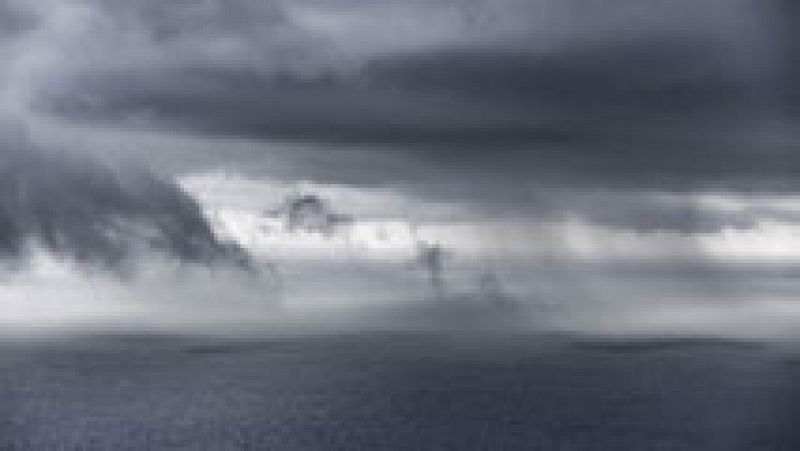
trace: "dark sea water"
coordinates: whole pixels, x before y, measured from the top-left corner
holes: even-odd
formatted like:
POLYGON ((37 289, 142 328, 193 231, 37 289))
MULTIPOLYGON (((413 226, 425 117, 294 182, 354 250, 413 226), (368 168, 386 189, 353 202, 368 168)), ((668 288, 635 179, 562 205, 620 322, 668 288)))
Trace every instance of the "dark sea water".
POLYGON ((23 345, 6 344, 0 352, 0 450, 114 449, 119 450, 197 449, 202 450, 268 449, 292 450, 800 450, 800 361, 793 352, 773 345, 714 340, 684 339, 637 341, 560 337, 375 333, 331 336, 232 340, 143 336, 117 336, 23 345))

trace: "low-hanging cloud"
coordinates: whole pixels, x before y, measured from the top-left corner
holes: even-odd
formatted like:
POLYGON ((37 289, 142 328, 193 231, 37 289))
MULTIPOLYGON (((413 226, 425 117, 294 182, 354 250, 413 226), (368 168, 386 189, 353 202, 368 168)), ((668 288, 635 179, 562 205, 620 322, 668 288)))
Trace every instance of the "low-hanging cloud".
POLYGON ((173 183, 160 178, 142 167, 113 167, 86 157, 38 147, 26 138, 25 132, 14 126, 7 126, 0 145, 0 257, 20 262, 34 247, 40 246, 51 253, 83 264, 117 271, 133 268, 135 255, 150 251, 181 262, 208 264, 222 263, 245 267, 249 265, 248 255, 237 244, 220 241, 214 234, 195 200, 173 183))

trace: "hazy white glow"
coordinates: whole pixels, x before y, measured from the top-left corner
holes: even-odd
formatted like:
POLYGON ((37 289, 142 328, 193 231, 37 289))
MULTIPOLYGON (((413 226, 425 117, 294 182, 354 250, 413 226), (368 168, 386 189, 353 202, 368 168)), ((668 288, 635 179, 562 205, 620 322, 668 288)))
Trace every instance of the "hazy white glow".
POLYGON ((457 204, 439 203, 413 198, 401 191, 390 187, 377 187, 369 188, 301 180, 285 181, 272 178, 249 178, 234 173, 218 172, 185 174, 179 177, 179 183, 209 209, 218 209, 248 210, 258 213, 279 205, 287 196, 295 194, 315 194, 330 202, 333 208, 362 219, 388 219, 421 220, 432 218, 445 218, 465 215, 465 209, 457 204))
POLYGON ((401 259, 412 258, 416 251, 417 237, 411 226, 406 222, 394 220, 367 220, 344 226, 340 232, 331 236, 315 232, 301 231, 287 231, 283 222, 279 219, 269 218, 252 211, 218 210, 211 214, 212 223, 220 236, 235 240, 243 245, 255 255, 265 258, 303 258, 343 260, 350 258, 370 258, 401 259))
POLYGON ((728 335, 734 330, 738 336, 757 338, 762 337, 773 337, 796 336, 797 328, 800 324, 800 307, 794 298, 790 299, 768 299, 736 304, 699 302, 695 305, 667 305, 629 308, 623 314, 610 316, 604 325, 606 329, 647 334, 657 334, 673 332, 707 335, 728 335))
POLYGON ((594 260, 633 259, 695 259, 729 261, 767 260, 788 261, 800 259, 800 225, 759 216, 759 212, 773 216, 800 212, 800 196, 776 196, 768 198, 710 193, 693 195, 693 201, 710 211, 741 212, 753 211, 756 226, 751 229, 723 228, 715 233, 640 232, 591 224, 577 219, 557 220, 539 220, 532 218, 485 220, 448 220, 448 216, 466 217, 465 209, 456 204, 427 204, 396 191, 304 182, 292 183, 231 177, 218 174, 201 174, 182 177, 183 186, 198 197, 221 234, 231 236, 262 255, 327 256, 331 258, 349 257, 370 252, 387 257, 406 257, 412 254, 418 241, 439 242, 460 255, 475 257, 502 255, 520 257, 546 256, 594 260), (279 221, 263 217, 263 211, 280 203, 284 197, 293 193, 312 193, 330 201, 331 205, 353 215, 357 221, 335 237, 326 237, 316 233, 284 232, 279 221), (414 219, 419 210, 424 210, 427 220, 414 219))

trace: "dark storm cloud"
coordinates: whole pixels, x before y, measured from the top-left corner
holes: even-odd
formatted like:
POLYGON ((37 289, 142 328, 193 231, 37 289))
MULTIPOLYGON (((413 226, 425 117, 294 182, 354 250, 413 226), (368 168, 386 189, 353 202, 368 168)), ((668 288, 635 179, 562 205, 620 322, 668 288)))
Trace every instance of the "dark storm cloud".
POLYGON ((144 170, 117 170, 86 158, 38 148, 31 144, 17 131, 5 129, 0 145, 0 257, 15 260, 23 258, 31 245, 39 245, 59 256, 104 269, 122 270, 131 267, 133 255, 144 252, 155 252, 180 261, 208 264, 215 263, 247 265, 247 256, 237 245, 221 242, 215 237, 195 201, 173 184, 163 180, 144 170))
MULTIPOLYGON (((469 199, 486 207, 539 212, 534 191, 549 184, 629 190, 795 190, 800 163, 791 132, 796 89, 792 57, 797 52, 793 22, 798 8, 790 1, 723 0, 630 2, 577 0, 413 1, 174 1, 80 2, 92 10, 98 28, 65 48, 81 62, 62 64, 36 78, 32 107, 38 112, 91 124, 108 124, 252 138, 263 141, 288 140, 314 144, 320 154, 300 161, 297 171, 312 174, 315 180, 357 184, 383 183, 404 186, 443 199, 469 199), (363 152, 361 160, 341 150, 363 152)), ((742 228, 754 219, 699 212, 700 207, 633 204, 599 211, 579 199, 565 199, 556 211, 577 211, 596 222, 645 230, 707 230, 728 226, 742 228)), ((233 164, 231 152, 213 151, 220 164, 233 164)))
POLYGON ((564 114, 571 119, 581 112, 612 121, 628 113, 668 114, 721 109, 745 105, 754 88, 735 71, 736 67, 725 59, 713 43, 677 37, 661 36, 629 42, 603 42, 541 54, 518 51, 443 50, 376 60, 369 65, 368 76, 394 87, 424 93, 445 93, 522 113, 544 107, 547 114, 564 114))
POLYGON ((776 14, 782 19, 776 25, 780 33, 782 54, 781 55, 781 86, 785 90, 782 97, 788 108, 788 113, 796 120, 800 115, 800 30, 797 25, 800 20, 800 3, 790 0, 781 0, 776 8, 776 14))
POLYGON ((392 147, 385 152, 403 152, 420 160, 444 163, 450 161, 480 171, 492 170, 522 177, 531 173, 544 176, 572 174, 588 181, 660 182, 782 176, 797 163, 778 148, 763 149, 762 115, 772 114, 771 105, 763 105, 760 80, 743 80, 708 47, 694 42, 652 42, 583 49, 548 56, 476 51, 440 51, 430 54, 374 59, 355 75, 324 72, 303 78, 288 72, 261 74, 238 70, 185 68, 146 72, 132 71, 84 74, 65 92, 44 92, 39 106, 59 116, 99 122, 112 121, 182 128, 201 132, 325 143, 376 144, 374 152, 381 152, 380 144, 392 147))
POLYGON ((90 74, 77 81, 70 93, 45 93, 42 107, 60 116, 100 122, 111 120, 165 125, 208 133, 328 143, 405 144, 416 148, 452 144, 490 144, 500 142, 567 142, 572 138, 568 132, 544 120, 526 117, 491 105, 481 106, 461 98, 437 94, 429 95, 400 87, 379 73, 373 80, 370 70, 362 74, 340 76, 331 72, 304 77, 288 72, 261 75, 253 72, 220 69, 182 68, 153 73, 135 72, 90 74))
MULTIPOLYGON (((681 184, 688 181, 771 180, 793 175, 797 162, 779 145, 767 143, 762 124, 781 114, 774 74, 781 71, 780 63, 754 55, 765 47, 780 46, 780 36, 758 36, 734 42, 677 28, 650 32, 638 30, 623 38, 598 35, 596 41, 581 39, 545 49, 517 41, 507 44, 439 44, 403 51, 373 51, 342 67, 318 56, 302 63, 285 56, 291 47, 306 55, 330 48, 313 40, 313 33, 300 31, 296 15, 282 3, 269 3, 269 9, 238 1, 229 11, 212 2, 202 10, 190 3, 135 2, 123 5, 105 4, 117 21, 133 23, 161 49, 170 48, 162 39, 202 43, 230 35, 253 46, 282 29, 283 42, 263 41, 265 56, 259 67, 205 60, 181 61, 177 51, 174 60, 145 66, 95 67, 75 72, 65 80, 61 76, 38 92, 36 107, 59 117, 187 129, 207 133, 326 143, 393 145, 387 152, 404 152, 421 160, 452 161, 477 170, 495 169, 507 173, 570 175, 593 182, 627 181, 681 184)), ((596 25, 578 13, 566 11, 565 16, 582 25, 574 34, 593 32, 596 25)), ((597 12, 599 22, 608 21, 609 12, 597 12)), ((514 2, 501 2, 508 8, 527 9, 514 2)), ((458 12, 473 4, 464 2, 458 12)))
POLYGON ((632 121, 685 120, 684 114, 698 120, 751 116, 749 109, 759 107, 758 86, 737 78, 704 42, 652 42, 586 48, 544 56, 518 52, 489 52, 473 50, 443 50, 421 54, 374 58, 356 72, 338 73, 332 70, 305 75, 288 70, 266 73, 230 68, 191 67, 98 72, 79 75, 66 93, 63 85, 41 92, 42 107, 62 116, 94 120, 141 120, 192 127, 196 130, 261 137, 330 142, 364 142, 378 144, 413 144, 425 150, 445 144, 492 144, 500 147, 517 144, 592 142, 626 132, 632 121))

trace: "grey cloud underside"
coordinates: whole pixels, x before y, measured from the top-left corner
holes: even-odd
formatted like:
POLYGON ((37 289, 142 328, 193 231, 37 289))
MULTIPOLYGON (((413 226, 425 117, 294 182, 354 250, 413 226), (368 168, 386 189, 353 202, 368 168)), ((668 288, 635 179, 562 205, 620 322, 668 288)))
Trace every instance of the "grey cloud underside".
POLYGON ((323 143, 372 144, 376 152, 404 153, 425 161, 441 162, 455 161, 464 168, 544 177, 569 175, 588 182, 682 185, 686 183, 711 183, 790 182, 799 163, 790 148, 774 137, 785 117, 785 96, 772 73, 752 75, 725 60, 710 43, 655 40, 644 42, 593 46, 544 56, 526 53, 448 50, 374 59, 355 72, 324 71, 304 76, 287 71, 267 74, 233 68, 187 67, 83 73, 40 92, 36 107, 51 114, 78 120, 178 128, 270 140, 283 139, 323 143))
MULTIPOLYGON (((689 233, 752 227, 758 217, 774 213, 712 211, 689 200, 664 202, 648 191, 691 193, 698 190, 796 191, 800 168, 794 126, 798 118, 797 31, 798 6, 790 0, 719 0, 634 2, 574 0, 414 1, 174 1, 130 1, 87 2, 130 42, 109 34, 106 49, 80 63, 34 78, 34 111, 86 123, 241 137, 263 142, 290 141, 310 143, 317 153, 286 156, 301 178, 350 184, 400 186, 437 199, 475 202, 487 210, 547 216, 576 213, 597 223, 640 230, 676 230, 689 233), (640 196, 563 196, 549 186, 564 187, 639 192, 640 196), (393 27, 407 19, 413 32, 393 27)), ((187 160, 205 159, 235 167, 236 153, 222 148, 187 160)), ((242 168, 258 158, 243 156, 242 168)))
POLYGON ((144 170, 117 171, 98 162, 56 151, 41 150, 30 145, 4 144, 0 148, 0 257, 17 261, 24 258, 31 245, 38 245, 57 255, 97 268, 124 271, 135 269, 134 256, 152 252, 183 262, 248 266, 248 256, 237 245, 218 241, 195 201, 173 184, 163 180, 144 170))
POLYGON ((787 107, 787 114, 794 118, 800 117, 800 29, 798 25, 800 21, 800 3, 790 0, 783 0, 778 8, 780 15, 783 19, 779 25, 781 32, 783 53, 782 58, 782 86, 785 90, 785 100, 787 107))
POLYGON ((498 107, 482 106, 442 93, 423 93, 360 76, 341 78, 334 74, 319 74, 310 79, 300 79, 290 73, 262 76, 252 73, 213 69, 191 68, 152 73, 130 73, 87 74, 68 92, 44 92, 39 102, 40 108, 63 117, 101 122, 107 120, 142 124, 171 126, 203 132, 261 138, 331 143, 402 144, 413 146, 508 142, 569 142, 572 138, 568 130, 562 130, 544 120, 522 116, 498 107))

